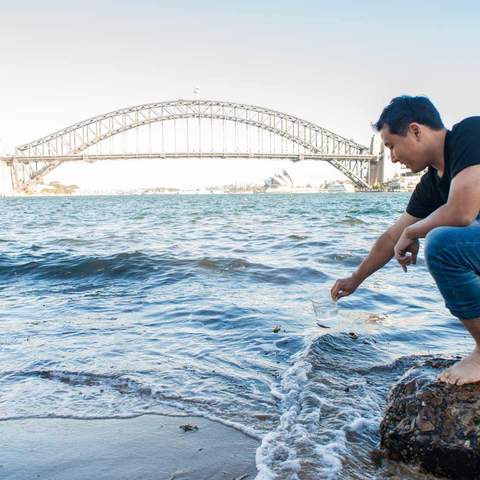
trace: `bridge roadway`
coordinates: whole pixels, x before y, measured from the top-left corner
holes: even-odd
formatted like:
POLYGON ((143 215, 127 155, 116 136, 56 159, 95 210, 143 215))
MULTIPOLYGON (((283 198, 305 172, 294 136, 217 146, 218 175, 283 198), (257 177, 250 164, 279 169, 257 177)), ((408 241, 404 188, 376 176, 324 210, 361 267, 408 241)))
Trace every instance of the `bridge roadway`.
POLYGON ((18 156, 14 155, 8 156, 0 156, 0 160, 11 166, 15 163, 26 164, 38 162, 60 162, 83 161, 91 163, 98 161, 109 160, 147 160, 170 159, 195 158, 203 159, 207 158, 212 159, 218 158, 233 159, 242 159, 289 160, 293 162, 304 160, 335 161, 364 161, 377 162, 380 158, 376 155, 342 155, 320 154, 307 153, 303 154, 283 153, 235 153, 186 152, 182 153, 160 153, 130 154, 83 154, 40 156, 18 156))

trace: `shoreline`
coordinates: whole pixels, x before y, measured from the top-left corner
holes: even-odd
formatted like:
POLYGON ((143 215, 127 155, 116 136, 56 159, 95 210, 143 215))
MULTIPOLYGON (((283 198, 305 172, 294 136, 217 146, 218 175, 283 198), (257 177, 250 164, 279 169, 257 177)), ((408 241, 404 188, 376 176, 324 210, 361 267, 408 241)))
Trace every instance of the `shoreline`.
POLYGON ((202 417, 188 416, 171 416, 147 413, 125 418, 86 419, 49 417, 0 420, 0 449, 2 453, 0 464, 0 477, 5 480, 27 480, 36 479, 61 480, 90 480, 94 478, 98 480, 253 480, 257 474, 255 455, 260 442, 235 429, 202 417))
POLYGON ((108 197, 137 197, 146 196, 151 197, 193 196, 210 196, 214 197, 223 196, 298 196, 322 195, 334 196, 364 194, 411 194, 411 191, 392 191, 373 190, 369 191, 343 192, 264 192, 260 193, 250 192, 208 193, 203 192, 167 193, 116 193, 112 192, 94 193, 60 194, 30 194, 26 195, 20 194, 0 194, 0 199, 21 198, 70 198, 97 197, 101 196, 108 197))

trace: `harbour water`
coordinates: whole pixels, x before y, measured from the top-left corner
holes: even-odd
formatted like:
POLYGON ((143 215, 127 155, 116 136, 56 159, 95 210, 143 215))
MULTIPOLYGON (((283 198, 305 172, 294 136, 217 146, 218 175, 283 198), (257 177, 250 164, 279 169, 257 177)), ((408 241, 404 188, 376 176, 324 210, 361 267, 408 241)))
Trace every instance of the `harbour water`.
POLYGON ((459 323, 449 315, 420 255, 418 264, 405 273, 393 261, 365 282, 353 296, 340 300, 334 316, 325 301, 325 322, 335 317, 334 328, 322 329, 322 307, 314 311, 311 300, 322 306, 335 279, 350 274, 369 251, 371 244, 405 208, 409 194, 357 194, 88 197, 0 198, 3 222, 0 237, 0 419, 42 417, 95 418, 129 417, 143 412, 195 414, 230 425, 261 441, 256 457, 259 479, 425 479, 421 474, 390 463, 376 467, 369 454, 379 443, 378 426, 389 388, 415 362, 418 355, 465 353, 471 345, 459 323))

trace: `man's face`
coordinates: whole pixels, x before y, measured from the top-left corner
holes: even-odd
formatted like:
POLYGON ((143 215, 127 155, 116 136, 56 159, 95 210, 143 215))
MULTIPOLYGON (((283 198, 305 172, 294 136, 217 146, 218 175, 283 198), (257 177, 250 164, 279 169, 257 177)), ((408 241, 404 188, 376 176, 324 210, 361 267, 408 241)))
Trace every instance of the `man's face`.
POLYGON ((390 149, 391 155, 391 159, 393 163, 400 163, 408 168, 414 173, 422 172, 429 164, 429 160, 427 152, 426 138, 423 134, 421 126, 412 122, 409 127, 405 136, 391 133, 388 125, 385 125, 379 133, 385 146, 390 149))

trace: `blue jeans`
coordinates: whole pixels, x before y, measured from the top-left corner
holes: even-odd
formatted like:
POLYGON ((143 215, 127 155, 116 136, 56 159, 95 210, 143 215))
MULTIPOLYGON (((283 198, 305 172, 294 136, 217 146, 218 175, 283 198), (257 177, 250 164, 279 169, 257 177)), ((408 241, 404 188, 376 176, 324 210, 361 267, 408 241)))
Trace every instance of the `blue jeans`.
POLYGON ((444 226, 435 228, 427 234, 425 242, 425 256, 429 271, 435 280, 448 308, 452 314, 462 320, 472 319, 480 316, 480 214, 476 220, 466 227, 458 227, 444 226))

